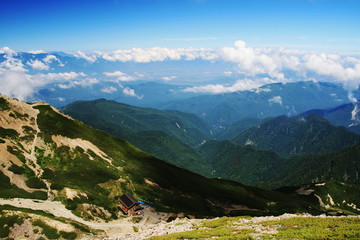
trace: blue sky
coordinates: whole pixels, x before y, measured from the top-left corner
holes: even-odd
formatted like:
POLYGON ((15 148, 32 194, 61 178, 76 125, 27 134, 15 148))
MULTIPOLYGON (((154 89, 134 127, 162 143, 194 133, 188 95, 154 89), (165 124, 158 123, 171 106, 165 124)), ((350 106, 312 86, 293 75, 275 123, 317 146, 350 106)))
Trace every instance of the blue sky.
POLYGON ((255 47, 284 47, 303 50, 335 52, 360 52, 360 1, 356 0, 202 0, 1 0, 0 5, 0 47, 7 46, 18 51, 39 50, 65 51, 84 50, 102 50, 125 49, 137 47, 142 48, 159 47, 195 47, 216 48, 232 45, 235 40, 242 40, 255 47))

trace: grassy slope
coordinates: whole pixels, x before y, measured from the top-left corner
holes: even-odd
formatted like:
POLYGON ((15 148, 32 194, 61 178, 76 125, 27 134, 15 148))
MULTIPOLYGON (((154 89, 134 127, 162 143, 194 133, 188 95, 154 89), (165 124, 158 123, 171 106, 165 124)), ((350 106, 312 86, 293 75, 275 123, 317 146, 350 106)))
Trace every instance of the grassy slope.
POLYGON ((253 222, 252 219, 240 217, 225 217, 214 220, 209 220, 204 222, 199 226, 194 227, 194 229, 189 231, 164 235, 150 238, 152 240, 160 240, 164 239, 168 240, 179 239, 241 239, 245 240, 258 239, 281 239, 288 240, 297 239, 301 240, 306 239, 334 239, 338 240, 347 239, 356 239, 360 238, 360 233, 358 230, 360 227, 360 218, 328 218, 306 217, 298 217, 294 217, 282 219, 257 222, 253 222))
POLYGON ((46 237, 49 239, 57 239, 61 237, 63 239, 75 239, 84 234, 91 234, 91 235, 95 233, 88 227, 80 223, 70 220, 53 216, 53 215, 43 211, 27 209, 25 208, 18 208, 8 205, 0 205, 0 226, 3 226, 0 230, 0 238, 4 238, 8 237, 15 223, 19 225, 25 224, 24 223, 25 218, 32 223, 34 229, 32 233, 28 232, 33 229, 26 226, 22 237, 17 236, 24 239, 28 238, 29 234, 38 233, 37 237, 46 237), (74 231, 66 232, 68 231, 60 231, 52 227, 47 224, 48 221, 52 221, 70 225, 74 227, 74 231))

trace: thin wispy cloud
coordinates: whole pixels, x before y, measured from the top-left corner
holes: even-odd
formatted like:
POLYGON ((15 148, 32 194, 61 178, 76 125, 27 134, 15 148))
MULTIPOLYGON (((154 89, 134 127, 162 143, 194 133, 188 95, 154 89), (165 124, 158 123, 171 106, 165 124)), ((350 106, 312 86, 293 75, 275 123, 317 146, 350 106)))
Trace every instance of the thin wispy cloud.
POLYGON ((206 41, 213 40, 217 40, 220 38, 214 37, 205 37, 201 38, 167 38, 162 40, 167 41, 175 41, 182 42, 199 41, 206 41))

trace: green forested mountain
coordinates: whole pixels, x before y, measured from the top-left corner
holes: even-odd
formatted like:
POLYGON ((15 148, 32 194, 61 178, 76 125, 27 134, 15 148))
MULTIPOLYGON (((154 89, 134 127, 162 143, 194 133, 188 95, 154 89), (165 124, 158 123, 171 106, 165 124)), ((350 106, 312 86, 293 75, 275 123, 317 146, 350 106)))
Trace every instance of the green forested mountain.
POLYGON ((283 158, 271 151, 257 150, 250 146, 241 146, 233 142, 227 141, 210 141, 200 146, 199 150, 203 155, 206 162, 213 170, 213 176, 228 179, 246 184, 265 188, 276 189, 285 186, 296 186, 308 183, 313 183, 329 181, 335 181, 353 184, 360 184, 360 180, 359 176, 360 170, 360 143, 336 152, 320 154, 302 155, 296 156, 289 158, 283 158))
POLYGON ((241 146, 233 142, 227 140, 223 141, 208 141, 199 147, 199 151, 202 155, 205 163, 213 169, 213 176, 240 182, 247 185, 257 185, 265 180, 271 178, 285 163, 284 159, 274 152, 269 151, 257 150, 250 146, 241 146))
POLYGON ((193 172, 209 177, 213 177, 213 172, 211 166, 206 163, 203 156, 197 149, 192 147, 169 135, 161 131, 143 131, 134 134, 130 134, 126 136, 127 140, 145 152, 150 153, 158 158, 163 160, 176 166, 187 169, 193 172))
POLYGON ((238 121, 225 128, 223 131, 219 131, 219 133, 215 135, 218 139, 222 139, 225 140, 225 139, 229 140, 234 138, 238 136, 239 134, 248 129, 258 125, 262 122, 267 120, 267 119, 247 118, 246 118, 238 121))
POLYGON ((360 170, 360 144, 355 144, 357 145, 349 147, 337 152, 332 153, 304 155, 290 158, 278 173, 270 178, 265 183, 259 185, 266 186, 268 183, 273 188, 284 186, 293 186, 306 183, 313 183, 333 180, 334 181, 345 182, 360 185, 360 180, 359 176, 360 170))
POLYGON ((324 118, 314 114, 310 114, 306 116, 287 117, 283 116, 277 117, 263 122, 257 126, 246 130, 245 130, 232 140, 241 145, 251 145, 258 149, 261 149, 274 151, 285 157, 293 156, 302 154, 317 153, 333 152, 355 144, 360 140, 360 136, 350 131, 343 127, 338 127, 334 126, 324 118))
POLYGON ((210 126, 201 119, 192 114, 189 114, 176 111, 164 111, 147 108, 140 108, 101 99, 102 100, 76 102, 60 109, 65 113, 91 126, 128 141, 140 149, 172 164, 196 172, 205 176, 211 176, 211 169, 202 160, 202 156, 191 146, 200 144, 203 140, 211 138, 210 126))
POLYGON ((102 130, 109 132, 118 137, 125 138, 130 133, 136 133, 142 131, 162 131, 167 134, 174 137, 191 146, 195 146, 199 144, 203 141, 211 137, 211 127, 204 121, 198 117, 196 115, 177 111, 164 111, 148 108, 142 108, 134 107, 116 102, 102 99, 91 101, 80 101, 72 103, 61 109, 62 112, 82 121, 87 124, 94 126, 102 130))

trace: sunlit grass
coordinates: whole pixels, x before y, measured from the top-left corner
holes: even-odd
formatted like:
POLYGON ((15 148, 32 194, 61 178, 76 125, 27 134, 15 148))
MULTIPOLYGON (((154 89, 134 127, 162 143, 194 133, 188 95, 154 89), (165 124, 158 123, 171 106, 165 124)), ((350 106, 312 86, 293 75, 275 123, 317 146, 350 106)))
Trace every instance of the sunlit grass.
POLYGON ((360 239, 360 218, 327 218, 305 217, 298 217, 296 218, 292 218, 274 221, 269 221, 260 223, 263 225, 268 226, 280 225, 278 229, 278 233, 274 235, 269 235, 269 237, 274 237, 277 239, 313 239, 360 239))
POLYGON ((360 239, 360 218, 330 218, 308 217, 296 217, 279 220, 265 221, 255 223, 251 221, 246 221, 246 223, 242 223, 241 219, 251 220, 247 217, 224 217, 212 220, 208 220, 190 230, 182 232, 169 234, 150 238, 151 240, 172 239, 284 239, 310 240, 327 239, 360 239), (269 233, 268 230, 270 230, 275 233, 269 233))

